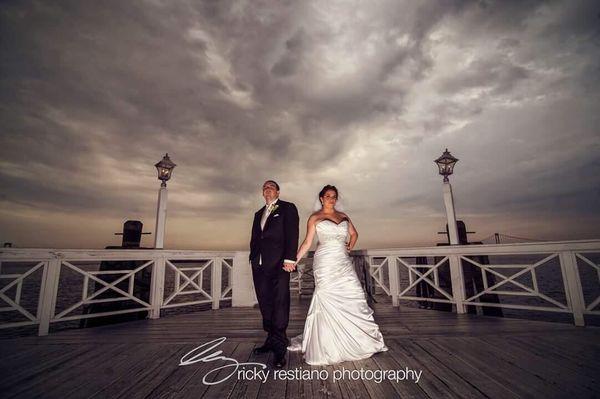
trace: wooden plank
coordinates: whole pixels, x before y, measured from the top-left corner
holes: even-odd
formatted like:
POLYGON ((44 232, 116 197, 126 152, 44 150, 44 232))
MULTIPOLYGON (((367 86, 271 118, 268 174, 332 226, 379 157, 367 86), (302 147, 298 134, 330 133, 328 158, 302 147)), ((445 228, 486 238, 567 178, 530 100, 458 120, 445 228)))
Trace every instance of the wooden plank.
MULTIPOLYGON (((314 398, 328 398, 328 391, 326 387, 323 379, 319 378, 310 378, 310 382, 312 393, 314 398)), ((324 368, 323 366, 310 365, 311 376, 316 374, 311 373, 321 373, 324 368)))
POLYGON ((407 367, 414 370, 423 370, 418 385, 428 396, 433 398, 444 397, 457 397, 455 393, 446 385, 438 379, 436 375, 432 373, 422 360, 413 357, 412 354, 406 352, 402 347, 403 341, 395 340, 388 340, 389 353, 398 365, 407 367))
MULTIPOLYGON (((258 379, 243 379, 239 379, 228 399, 238 399, 242 398, 246 399, 259 398, 259 392, 262 386, 262 382, 258 379)), ((253 344, 247 362, 267 364, 268 362, 268 354, 254 354, 253 351, 256 347, 262 345, 262 343, 258 345, 253 344)), ((257 370, 261 369, 259 366, 257 370)), ((250 367, 246 369, 252 368, 250 367)))
POLYGON ((438 361, 459 375, 460 377, 474 386, 485 395, 489 397, 514 398, 520 397, 514 392, 510 391, 510 387, 505 386, 493 379, 487 374, 474 367, 469 363, 455 356, 449 351, 442 349, 438 346, 433 344, 431 339, 424 339, 413 342, 422 348, 438 361))
POLYGON ((126 344, 105 344, 107 345, 98 346, 76 358, 72 359, 61 368, 45 374, 40 378, 36 378, 35 382, 27 386, 26 392, 28 397, 61 398, 67 397, 68 393, 78 387, 95 378, 100 372, 100 368, 104 365, 110 364, 113 359, 126 348, 126 344))
POLYGON ((591 340, 587 339, 581 339, 566 337, 556 334, 558 335, 549 335, 541 336, 540 340, 545 343, 552 346, 556 350, 568 356, 579 359, 587 364, 592 365, 596 367, 600 367, 600 351, 593 346, 591 346, 591 340))
POLYGON ((273 369, 274 357, 273 353, 269 353, 267 362, 266 363, 269 368, 271 372, 268 379, 267 383, 261 385, 258 397, 261 398, 285 398, 286 394, 286 389, 287 381, 282 380, 278 379, 273 379, 273 369))
POLYGON ((172 398, 177 397, 182 387, 192 378, 203 378, 197 374, 201 372, 201 368, 196 365, 190 366, 179 366, 179 360, 178 360, 176 368, 170 370, 170 373, 161 382, 161 383, 153 387, 152 391, 148 393, 147 398, 172 398))
MULTIPOLYGON (((322 368, 327 371, 328 377, 324 382, 323 386, 326 394, 328 398, 343 398, 341 391, 338 381, 334 381, 333 375, 334 369, 333 365, 327 365, 322 368)), ((341 363, 342 367, 343 365, 348 362, 341 363)))
POLYGON ((421 361, 431 373, 459 397, 464 398, 481 398, 486 396, 480 390, 468 381, 464 379, 453 370, 447 366, 421 347, 410 341, 402 342, 402 349, 410 356, 421 361))
POLYGON ((48 375, 56 372, 60 372, 70 361, 79 357, 86 353, 94 350, 94 345, 84 345, 82 346, 65 346, 64 351, 56 356, 46 357, 37 359, 32 356, 31 362, 19 369, 7 372, 0 385, 0 389, 8 395, 8 392, 18 393, 19 392, 25 392, 31 385, 48 379, 48 375))
POLYGON ((88 363, 89 369, 82 373, 80 378, 77 379, 80 384, 62 397, 88 397, 93 395, 103 389, 128 372, 132 365, 152 357, 154 352, 159 352, 163 350, 157 345, 152 345, 136 344, 134 345, 126 344, 125 348, 113 357, 110 361, 100 366, 93 362, 88 363))
POLYGON ((137 353, 133 355, 137 358, 129 363, 130 368, 115 379, 111 383, 95 393, 92 397, 115 398, 123 396, 126 397, 135 393, 131 391, 131 387, 141 381, 152 384, 151 376, 156 373, 156 369, 162 366, 163 362, 176 361, 175 358, 176 353, 170 351, 170 345, 166 344, 155 344, 144 347, 142 353, 137 353))
POLYGON ((65 345, 20 345, 12 343, 4 347, 4 355, 0 359, 0 388, 4 383, 5 377, 12 375, 15 371, 29 368, 38 363, 42 363, 61 354, 65 354, 65 345))
MULTIPOLYGON (((371 397, 372 398, 393 398, 398 397, 396 391, 389 381, 386 380, 379 383, 373 380, 367 379, 362 379, 362 382, 366 390, 371 397)), ((371 358, 352 362, 356 370, 364 369, 365 370, 379 370, 380 368, 378 364, 371 358)))
MULTIPOLYGON (((400 397, 405 398, 412 398, 416 399, 423 398, 429 398, 425 391, 417 384, 413 381, 409 380, 403 381, 391 381, 392 386, 400 397)), ((398 370, 403 369, 407 366, 404 364, 399 364, 390 353, 389 351, 385 352, 379 353, 372 357, 376 364, 383 370, 398 370)), ((392 340, 385 341, 387 346, 392 345, 392 340)))
POLYGON ((492 351, 484 345, 474 339, 468 338, 450 338, 445 340, 437 339, 431 341, 435 344, 443 349, 450 350, 454 356, 461 358, 464 361, 479 369, 491 378, 504 385, 519 396, 532 397, 552 397, 556 396, 556 389, 546 382, 540 379, 518 365, 499 357, 492 351))
POLYGON ((537 355, 531 351, 525 351, 503 338, 485 337, 475 338, 483 342, 498 355, 525 368, 542 379, 547 381, 556 387, 558 391, 564 392, 565 396, 580 397, 591 397, 598 392, 598 385, 594 384, 590 384, 590 380, 584 376, 576 375, 566 368, 562 367, 561 363, 555 364, 551 367, 548 367, 548 363, 545 358, 537 355))
MULTIPOLYGON (((206 398, 229 398, 239 381, 236 371, 228 380, 216 385, 210 385, 203 395, 206 398)), ((228 354, 224 351, 223 355, 230 358, 235 359, 239 362, 247 362, 251 355, 254 348, 254 345, 250 343, 239 343, 234 350, 228 354)), ((211 381, 216 381, 226 377, 235 370, 228 368, 219 371, 216 377, 211 381)), ((221 361, 213 363, 215 368, 230 363, 221 361)))
MULTIPOLYGON (((200 362, 184 366, 179 366, 160 384, 149 394, 149 398, 200 398, 209 387, 202 382, 205 374, 217 367, 217 362, 200 362)), ((219 346, 219 350, 222 350, 224 354, 228 354, 232 353, 239 343, 227 341, 219 346)), ((199 345, 209 341, 197 338, 195 345, 185 346, 186 353, 190 351, 199 345)), ((181 358, 176 359, 178 365, 181 358)))
MULTIPOLYGON (((318 393, 313 390, 313 385, 311 380, 302 379, 300 389, 301 393, 299 397, 302 398, 310 399, 318 397, 318 393)), ((297 361, 300 367, 304 370, 309 369, 307 370, 312 370, 312 366, 311 366, 305 362, 304 358, 302 353, 297 352, 297 361)))
POLYGON ((562 367, 568 368, 578 375, 585 376, 600 386, 600 381, 598 381, 598 370, 600 367, 590 367, 589 363, 579 359, 566 353, 561 352, 555 345, 549 345, 541 342, 539 336, 512 336, 507 338, 511 343, 525 350, 542 357, 547 362, 554 365, 560 363, 562 367))
MULTIPOLYGON (((360 379, 356 380, 352 378, 343 378, 337 382, 340 389, 341 396, 342 398, 361 399, 369 398, 371 397, 364 384, 360 379)), ((345 363, 334 365, 332 369, 337 370, 341 373, 344 373, 344 369, 352 371, 356 370, 355 364, 352 362, 343 362, 345 363)), ((381 367, 378 363, 376 367, 381 367)))
POLYGON ((185 366, 179 366, 180 360, 183 356, 191 350, 190 346, 186 345, 173 345, 169 344, 164 350, 163 354, 164 360, 160 361, 148 366, 147 373, 142 376, 128 385, 127 390, 117 397, 131 399, 146 398, 157 389, 167 383, 167 379, 176 371, 185 366))
POLYGON ((13 342, 5 342, 0 340, 0 359, 2 360, 0 363, 0 372, 5 367, 13 368, 14 364, 18 364, 24 357, 26 361, 33 355, 38 354, 40 351, 44 351, 48 352, 52 350, 58 351, 61 349, 56 345, 52 346, 44 345, 30 345, 12 341, 13 342))
MULTIPOLYGON (((291 399, 296 399, 300 398, 305 399, 313 398, 312 386, 310 380, 306 380, 301 378, 289 380, 287 383, 286 390, 286 398, 291 399)), ((288 370, 296 370, 300 373, 304 370, 310 370, 310 366, 303 361, 302 354, 301 352, 288 352, 288 370)))

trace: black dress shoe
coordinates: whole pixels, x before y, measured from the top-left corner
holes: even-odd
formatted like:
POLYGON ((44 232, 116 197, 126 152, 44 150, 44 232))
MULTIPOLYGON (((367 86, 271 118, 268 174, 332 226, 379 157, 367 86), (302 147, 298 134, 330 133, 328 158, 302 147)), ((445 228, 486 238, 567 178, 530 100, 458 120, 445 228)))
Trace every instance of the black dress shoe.
POLYGON ((258 347, 254 349, 254 354, 262 354, 267 353, 272 350, 271 347, 267 346, 268 345, 265 345, 258 347))
POLYGON ((275 360, 274 364, 275 368, 279 369, 283 368, 286 364, 286 360, 285 355, 281 355, 283 356, 278 356, 275 360))

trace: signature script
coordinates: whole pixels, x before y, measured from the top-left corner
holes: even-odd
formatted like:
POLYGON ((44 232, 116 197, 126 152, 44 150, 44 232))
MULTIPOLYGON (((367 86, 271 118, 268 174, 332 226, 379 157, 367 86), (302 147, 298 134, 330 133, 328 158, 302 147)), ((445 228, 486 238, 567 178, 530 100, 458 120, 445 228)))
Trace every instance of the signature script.
POLYGON ((226 341, 226 337, 222 337, 203 344, 193 349, 182 357, 178 366, 185 366, 199 362, 208 363, 210 362, 223 361, 228 363, 226 364, 208 371, 204 376, 202 382, 206 385, 215 385, 227 380, 236 373, 240 366, 259 366, 263 369, 267 368, 266 364, 253 362, 240 363, 235 359, 220 355, 224 352, 222 350, 218 350, 215 352, 210 352, 226 341), (228 369, 232 369, 231 373, 216 381, 208 381, 209 376, 223 369, 228 369))

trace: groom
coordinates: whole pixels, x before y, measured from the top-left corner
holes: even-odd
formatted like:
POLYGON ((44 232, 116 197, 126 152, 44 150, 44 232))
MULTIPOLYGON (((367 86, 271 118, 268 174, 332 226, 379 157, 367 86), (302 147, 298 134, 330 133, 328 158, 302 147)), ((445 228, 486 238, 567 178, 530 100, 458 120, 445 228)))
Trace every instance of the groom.
POLYGON ((276 181, 268 180, 263 184, 262 191, 266 205, 255 213, 252 230, 250 246, 250 260, 252 267, 253 279, 259 305, 263 320, 263 328, 268 334, 264 345, 255 349, 255 353, 265 353, 273 350, 275 357, 275 368, 281 368, 286 364, 285 356, 288 344, 286 333, 289 319, 290 301, 289 285, 290 281, 290 272, 294 270, 298 243, 299 227, 299 218, 296 206, 292 203, 280 200, 279 196, 280 188, 276 181))

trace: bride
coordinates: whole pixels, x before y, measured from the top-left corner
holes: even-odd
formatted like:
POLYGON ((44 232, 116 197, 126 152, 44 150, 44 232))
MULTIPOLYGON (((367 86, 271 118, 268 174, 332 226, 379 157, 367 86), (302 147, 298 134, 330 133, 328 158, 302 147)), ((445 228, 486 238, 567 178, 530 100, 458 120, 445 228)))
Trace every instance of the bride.
POLYGON ((378 326, 373 319, 373 312, 366 303, 365 295, 348 253, 354 246, 358 237, 358 233, 347 215, 334 209, 339 195, 336 186, 326 185, 319 194, 322 209, 312 214, 308 220, 306 237, 298 250, 297 258, 298 262, 308 251, 316 234, 318 238, 318 245, 314 255, 313 270, 315 288, 302 335, 293 338, 288 349, 292 351, 303 351, 306 363, 313 365, 325 365, 368 358, 375 353, 387 350, 378 326))

